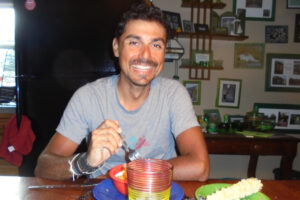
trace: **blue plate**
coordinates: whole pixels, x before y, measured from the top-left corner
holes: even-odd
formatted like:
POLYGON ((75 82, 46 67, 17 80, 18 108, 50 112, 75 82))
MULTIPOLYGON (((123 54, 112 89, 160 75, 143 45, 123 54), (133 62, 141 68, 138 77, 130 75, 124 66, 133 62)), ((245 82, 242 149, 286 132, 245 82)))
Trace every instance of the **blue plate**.
MULTIPOLYGON (((114 199, 123 200, 127 200, 128 198, 119 192, 117 190, 114 186, 112 181, 113 180, 109 178, 100 182, 99 184, 94 187, 92 191, 93 195, 96 200, 116 200, 114 199)), ((172 182, 171 187, 171 191, 170 200, 179 200, 183 199, 184 195, 184 191, 183 190, 179 185, 174 182, 172 182)))

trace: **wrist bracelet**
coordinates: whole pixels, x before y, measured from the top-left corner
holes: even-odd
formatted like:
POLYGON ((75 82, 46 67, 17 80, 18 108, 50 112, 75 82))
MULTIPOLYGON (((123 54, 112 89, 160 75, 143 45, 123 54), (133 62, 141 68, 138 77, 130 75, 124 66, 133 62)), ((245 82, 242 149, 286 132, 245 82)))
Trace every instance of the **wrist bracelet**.
POLYGON ((79 153, 77 154, 72 158, 73 159, 68 161, 70 168, 69 166, 69 170, 72 174, 72 179, 74 182, 75 178, 76 175, 76 177, 80 176, 80 172, 79 174, 78 170, 75 169, 73 164, 75 159, 80 155, 79 153))
POLYGON ((74 160, 74 165, 75 171, 77 171, 81 174, 91 174, 98 170, 103 164, 99 165, 101 166, 92 167, 88 164, 87 159, 87 157, 86 152, 84 153, 80 153, 79 156, 77 156, 74 160))

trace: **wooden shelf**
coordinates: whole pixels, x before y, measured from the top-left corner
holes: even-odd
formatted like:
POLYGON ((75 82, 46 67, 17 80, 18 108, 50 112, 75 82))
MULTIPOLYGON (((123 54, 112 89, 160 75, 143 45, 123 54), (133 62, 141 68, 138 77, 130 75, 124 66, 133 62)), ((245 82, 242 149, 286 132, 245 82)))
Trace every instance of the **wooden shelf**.
POLYGON ((178 32, 177 34, 176 32, 176 36, 180 38, 189 38, 206 37, 215 40, 221 40, 238 41, 242 41, 248 39, 248 36, 242 35, 238 36, 230 35, 220 34, 202 33, 192 33, 182 32, 178 32))
POLYGON ((183 2, 181 6, 182 7, 186 7, 190 8, 192 7, 207 8, 218 9, 222 9, 224 8, 226 4, 224 3, 213 3, 208 1, 206 2, 183 2))
MULTIPOLYGON (((179 32, 174 34, 179 38, 188 38, 190 41, 189 47, 190 51, 189 59, 191 60, 193 56, 192 52, 195 50, 212 51, 212 40, 235 41, 241 41, 246 40, 249 36, 240 35, 236 35, 220 34, 212 33, 208 32, 195 32, 191 33, 185 32, 179 32)), ((191 14, 190 21, 193 23, 200 23, 206 24, 212 17, 212 9, 222 9, 227 5, 224 3, 217 3, 210 0, 200 2, 182 2, 181 7, 190 8, 191 12, 189 13, 191 14), (207 21, 207 12, 209 12, 209 16, 207 21), (202 18, 199 16, 202 15, 202 18)), ((210 80, 211 70, 223 70, 223 66, 213 66, 207 67, 201 66, 197 66, 190 64, 193 62, 189 62, 179 67, 181 68, 188 69, 189 73, 189 79, 196 80, 210 80)))

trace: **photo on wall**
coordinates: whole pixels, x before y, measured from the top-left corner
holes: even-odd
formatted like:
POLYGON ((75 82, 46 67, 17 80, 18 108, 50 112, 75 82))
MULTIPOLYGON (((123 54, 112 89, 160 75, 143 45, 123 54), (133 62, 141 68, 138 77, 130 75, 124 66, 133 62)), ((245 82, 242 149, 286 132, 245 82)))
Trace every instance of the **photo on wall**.
POLYGON ((296 92, 300 92, 300 54, 278 54, 269 53, 267 54, 266 69, 266 75, 265 90, 268 91, 277 91, 296 92))
POLYGON ((245 68, 252 69, 263 68, 264 64, 264 59, 265 45, 262 43, 235 43, 234 54, 234 67, 237 68, 245 68))
POLYGON ((191 98, 193 105, 200 105, 201 101, 201 82, 199 81, 191 81, 185 80, 187 81, 183 81, 183 84, 186 88, 191 98))
POLYGON ((216 102, 216 106, 219 107, 224 107, 239 108, 240 101, 241 87, 242 80, 235 79, 231 79, 219 78, 218 81, 218 85, 216 102))
POLYGON ((265 27, 265 42, 268 43, 288 43, 288 25, 278 26, 269 25, 265 27))

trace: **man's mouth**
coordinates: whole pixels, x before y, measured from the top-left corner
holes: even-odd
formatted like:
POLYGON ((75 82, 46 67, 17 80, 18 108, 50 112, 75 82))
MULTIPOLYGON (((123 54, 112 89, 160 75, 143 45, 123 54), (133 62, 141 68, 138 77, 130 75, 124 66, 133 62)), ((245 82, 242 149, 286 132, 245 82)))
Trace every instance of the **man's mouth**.
POLYGON ((153 67, 152 66, 138 65, 132 65, 133 68, 140 70, 149 70, 153 67))

